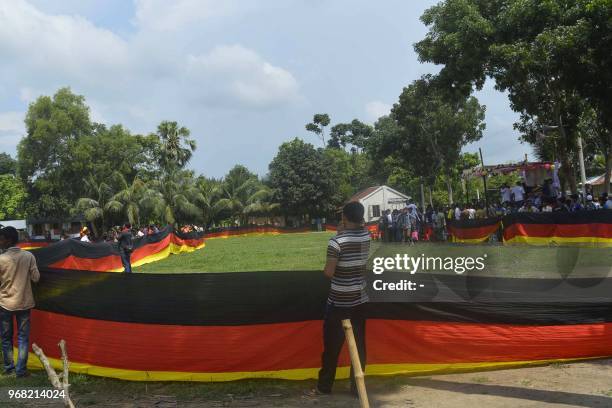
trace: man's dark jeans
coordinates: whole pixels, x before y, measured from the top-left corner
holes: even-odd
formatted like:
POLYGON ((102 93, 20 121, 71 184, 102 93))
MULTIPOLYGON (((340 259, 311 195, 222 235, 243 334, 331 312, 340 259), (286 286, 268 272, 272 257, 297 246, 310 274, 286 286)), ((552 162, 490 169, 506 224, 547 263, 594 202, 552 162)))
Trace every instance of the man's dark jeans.
POLYGON ((30 324, 30 310, 10 311, 0 307, 0 333, 2 341, 2 349, 4 361, 4 371, 9 373, 15 370, 18 376, 26 374, 29 346, 30 324), (18 332, 17 338, 18 342, 18 352, 17 365, 14 364, 13 351, 13 315, 16 319, 18 332))
POLYGON ((120 250, 120 254, 122 262, 124 268, 124 272, 128 273, 132 273, 131 266, 131 261, 130 256, 131 258, 131 252, 129 251, 120 250))
MULTIPOLYGON (((327 304, 323 329, 324 350, 322 356, 322 367, 319 372, 318 385, 318 390, 324 393, 331 392, 336 373, 337 366, 339 355, 345 340, 344 330, 342 326, 342 320, 350 318, 356 342, 362 368, 365 372, 366 358, 365 325, 366 321, 366 304, 353 307, 338 307, 327 304)), ((356 393, 356 388, 353 370, 351 366, 351 391, 356 393)))

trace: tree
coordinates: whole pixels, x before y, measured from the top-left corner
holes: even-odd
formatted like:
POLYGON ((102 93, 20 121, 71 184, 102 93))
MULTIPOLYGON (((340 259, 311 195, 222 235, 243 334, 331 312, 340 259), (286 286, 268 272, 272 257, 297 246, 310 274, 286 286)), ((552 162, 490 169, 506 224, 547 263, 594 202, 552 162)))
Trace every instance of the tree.
POLYGON ((247 168, 241 165, 235 165, 228 173, 223 180, 220 191, 220 198, 215 205, 218 212, 223 211, 228 212, 233 219, 237 220, 242 224, 246 224, 247 207, 258 199, 256 194, 260 192, 264 187, 255 174, 251 173, 247 168))
POLYGON ((15 219, 20 219, 24 217, 24 207, 27 195, 24 187, 22 183, 18 178, 11 174, 0 174, 0 220, 15 219))
MULTIPOLYGON (((249 198, 243 212, 246 215, 255 215, 268 217, 280 208, 280 204, 274 201, 275 191, 264 185, 262 185, 259 190, 255 191, 249 198)), ((266 222, 269 223, 269 217, 266 222)))
POLYGON ((107 204, 112 200, 114 193, 113 186, 122 186, 124 189, 127 184, 122 173, 116 171, 105 181, 99 182, 91 175, 84 180, 87 196, 79 198, 75 204, 74 211, 77 214, 82 214, 89 223, 93 226, 94 234, 99 235, 100 231, 105 231, 110 225, 112 211, 111 211, 107 204))
POLYGON ((84 173, 93 177, 97 183, 105 182, 114 177, 112 173, 119 172, 130 184, 136 176, 145 180, 156 178, 161 174, 159 166, 161 151, 161 144, 158 136, 153 134, 148 136, 134 135, 121 125, 113 125, 108 128, 104 125, 95 123, 93 134, 83 138, 78 149, 82 152, 80 159, 88 163, 84 173))
POLYGON ((146 186, 151 189, 145 196, 142 206, 148 209, 152 209, 157 218, 169 225, 183 224, 192 223, 201 218, 201 209, 195 204, 199 200, 203 200, 197 187, 193 176, 193 172, 184 170, 175 170, 164 175, 160 178, 152 181, 146 186))
MULTIPOLYGON (((467 95, 475 87, 481 90, 487 76, 495 79, 497 89, 508 92, 513 109, 521 113, 522 121, 516 126, 539 127, 552 124, 558 128, 558 153, 563 164, 564 177, 575 191, 575 182, 572 166, 577 130, 576 123, 582 112, 576 108, 586 102, 600 113, 608 132, 612 127, 612 108, 609 103, 612 92, 612 74, 610 70, 612 41, 611 28, 612 7, 608 1, 592 0, 565 1, 459 0, 448 0, 427 10, 420 19, 430 28, 425 38, 414 46, 421 61, 444 65, 437 78, 449 88, 467 95)), ((523 136, 529 139, 534 133, 523 136)))
POLYGON ((218 208, 215 205, 221 194, 221 188, 222 182, 216 179, 199 176, 196 181, 196 186, 199 192, 197 196, 196 203, 200 208, 202 213, 201 218, 206 226, 220 220, 218 218, 219 212, 218 208))
POLYGON ((158 127, 157 134, 161 142, 161 162, 162 168, 168 171, 175 168, 182 169, 189 162, 196 147, 196 141, 190 138, 190 131, 185 127, 180 127, 176 121, 162 121, 158 127))
POLYGON ((330 118, 328 114, 315 114, 313 117, 313 121, 305 126, 306 130, 315 133, 322 141, 322 145, 325 146, 325 129, 330 123, 330 118))
POLYGON ((330 132, 330 139, 328 142, 328 147, 338 148, 342 147, 343 148, 350 147, 351 151, 357 152, 365 148, 373 132, 372 126, 366 124, 355 118, 351 123, 340 123, 333 126, 330 132))
POLYGON ((338 198, 334 176, 329 170, 332 164, 328 158, 323 154, 322 149, 316 150, 313 145, 296 138, 281 145, 276 156, 269 165, 269 178, 271 187, 276 190, 275 201, 281 204, 281 208, 285 214, 302 215, 308 214, 312 216, 326 215, 335 210, 336 206, 340 205, 338 198))
POLYGON ((436 174, 441 173, 446 174, 449 202, 453 201, 452 181, 454 176, 452 172, 460 158, 462 148, 469 143, 479 140, 485 127, 484 121, 485 107, 479 104, 475 97, 455 97, 439 87, 429 74, 405 88, 392 111, 392 115, 399 125, 399 133, 391 135, 392 140, 383 142, 384 147, 383 152, 398 158, 402 166, 412 171, 416 176, 422 177, 431 185, 436 174))
POLYGON ((127 218, 130 223, 137 226, 140 225, 142 210, 149 209, 159 208, 161 198, 158 192, 150 189, 145 182, 136 177, 130 185, 122 178, 117 181, 117 191, 105 205, 105 209, 111 213, 121 217, 127 218))
POLYGON ((89 109, 85 104, 85 100, 83 96, 73 94, 69 88, 62 88, 52 97, 42 96, 30 104, 25 120, 26 134, 17 147, 18 155, 17 173, 27 189, 29 198, 28 214, 36 216, 66 216, 70 207, 82 193, 82 177, 86 174, 82 169, 89 164, 75 154, 75 147, 83 137, 91 134, 92 126, 89 115, 89 109))
POLYGON ((0 153, 0 175, 11 174, 15 174, 16 170, 16 160, 14 159, 9 155, 5 153, 0 153))

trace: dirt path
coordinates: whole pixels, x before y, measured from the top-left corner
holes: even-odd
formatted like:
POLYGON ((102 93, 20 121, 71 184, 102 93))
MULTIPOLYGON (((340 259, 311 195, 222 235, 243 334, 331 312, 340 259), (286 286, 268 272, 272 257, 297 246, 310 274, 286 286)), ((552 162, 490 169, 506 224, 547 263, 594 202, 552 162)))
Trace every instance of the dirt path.
MULTIPOLYGON (((372 407, 435 408, 570 407, 612 407, 612 359, 567 364, 557 364, 549 366, 414 378, 402 376, 366 378, 372 407)), ((131 394, 125 389, 120 391, 114 387, 93 390, 82 386, 75 398, 78 407, 132 408, 217 407, 318 407, 359 407, 358 401, 348 393, 348 381, 341 381, 336 384, 333 395, 314 398, 304 397, 303 393, 313 386, 313 382, 277 381, 251 384, 242 388, 238 385, 233 393, 213 392, 216 387, 201 390, 197 395, 188 396, 174 388, 172 384, 164 383, 154 388, 150 386, 146 394, 131 394)), ((20 406, 41 407, 51 407, 62 406, 57 402, 33 402, 20 406)), ((203 385, 192 384, 193 389, 203 385)))

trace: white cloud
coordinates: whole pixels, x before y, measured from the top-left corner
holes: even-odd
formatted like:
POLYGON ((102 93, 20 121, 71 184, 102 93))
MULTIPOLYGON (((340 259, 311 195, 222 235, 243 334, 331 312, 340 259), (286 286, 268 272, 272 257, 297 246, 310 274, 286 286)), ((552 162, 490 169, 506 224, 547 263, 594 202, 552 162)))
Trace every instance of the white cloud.
POLYGON ((392 105, 376 100, 375 101, 371 101, 366 104, 365 108, 366 116, 369 121, 374 122, 382 116, 388 115, 391 111, 392 105))
POLYGON ((191 24, 205 20, 214 17, 220 17, 230 15, 241 9, 247 3, 228 0, 221 1, 205 0, 136 0, 136 13, 135 24, 144 29, 148 29, 158 31, 172 31, 180 29, 191 24))
POLYGON ((192 90, 204 101, 214 103, 233 103, 237 102, 243 105, 254 107, 267 107, 298 99, 298 83, 292 74, 288 71, 269 63, 256 53, 239 45, 219 46, 215 48, 208 54, 197 56, 189 56, 187 66, 187 79, 196 86, 192 90))
POLYGON ((124 71, 129 63, 129 55, 128 44, 112 32, 95 26, 87 20, 78 16, 56 15, 46 15, 25 1, 16 0, 14 1, 0 1, 0 57, 12 60, 12 68, 22 76, 40 77, 40 82, 51 76, 61 79, 89 83, 97 81, 100 74, 118 76, 124 71))
POLYGON ((98 118, 117 118, 115 114, 120 107, 122 119, 136 111, 159 111, 167 108, 171 100, 174 108, 180 109, 180 103, 188 110, 194 101, 206 102, 207 108, 214 108, 218 105, 235 107, 239 109, 257 109, 282 105, 297 100, 299 87, 296 78, 286 69, 271 64, 253 50, 240 45, 214 47, 208 52, 186 52, 174 37, 145 30, 150 27, 165 28, 204 18, 229 14, 235 2, 204 2, 188 0, 174 1, 137 0, 137 21, 143 26, 129 38, 123 38, 78 16, 46 14, 24 0, 0 0, 0 60, 12 62, 0 65, 0 77, 12 79, 12 93, 23 102, 30 102, 42 93, 51 94, 63 86, 71 86, 74 91, 85 95, 91 101, 95 100, 98 118), (138 105, 138 109, 126 108, 138 105))

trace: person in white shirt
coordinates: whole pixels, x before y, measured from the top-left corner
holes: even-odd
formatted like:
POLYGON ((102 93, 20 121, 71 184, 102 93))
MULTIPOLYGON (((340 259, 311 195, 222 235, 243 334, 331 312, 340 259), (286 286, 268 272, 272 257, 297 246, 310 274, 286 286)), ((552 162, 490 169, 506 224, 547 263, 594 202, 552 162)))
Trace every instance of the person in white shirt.
POLYGON ((516 182, 516 186, 512 187, 511 191, 513 198, 513 202, 514 202, 521 205, 524 200, 525 191, 524 189, 520 182, 516 182))
POLYGON ((460 220, 461 218, 461 214, 462 212, 459 206, 456 206, 454 212, 455 220, 460 220))
POLYGON ((511 190, 507 183, 505 183, 502 187, 500 191, 501 193, 501 202, 502 204, 506 202, 511 202, 511 190))

